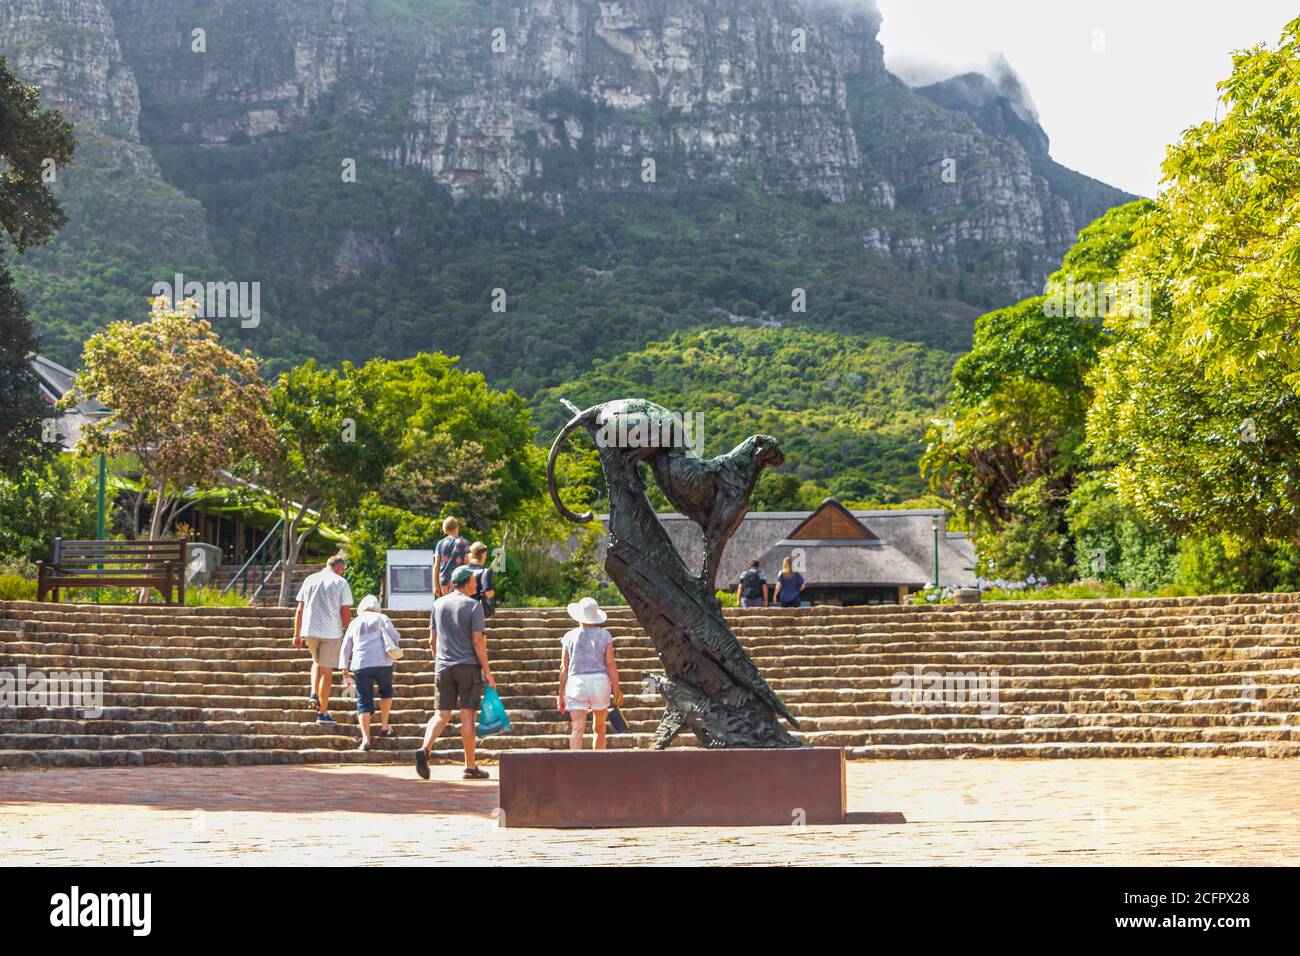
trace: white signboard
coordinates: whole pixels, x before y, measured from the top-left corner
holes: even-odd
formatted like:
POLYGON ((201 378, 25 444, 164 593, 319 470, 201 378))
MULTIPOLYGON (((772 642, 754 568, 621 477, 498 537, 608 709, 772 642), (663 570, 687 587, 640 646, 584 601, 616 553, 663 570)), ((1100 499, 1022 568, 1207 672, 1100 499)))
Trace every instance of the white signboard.
POLYGON ((434 550, 388 550, 387 555, 386 582, 386 608, 393 610, 431 610, 435 599, 433 584, 434 550))

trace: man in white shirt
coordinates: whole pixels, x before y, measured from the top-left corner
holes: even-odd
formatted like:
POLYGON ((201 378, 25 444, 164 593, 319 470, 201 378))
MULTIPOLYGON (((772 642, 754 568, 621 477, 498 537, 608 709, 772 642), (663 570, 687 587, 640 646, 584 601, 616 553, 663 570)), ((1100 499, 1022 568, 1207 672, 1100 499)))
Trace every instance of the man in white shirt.
POLYGON ((294 648, 301 648, 305 640, 313 659, 311 683, 312 692, 307 700, 318 708, 317 723, 335 724, 328 711, 333 672, 338 666, 343 637, 350 620, 350 610, 353 600, 349 585, 343 575, 346 565, 345 557, 340 553, 330 558, 325 568, 307 577, 298 592, 294 626, 294 648))

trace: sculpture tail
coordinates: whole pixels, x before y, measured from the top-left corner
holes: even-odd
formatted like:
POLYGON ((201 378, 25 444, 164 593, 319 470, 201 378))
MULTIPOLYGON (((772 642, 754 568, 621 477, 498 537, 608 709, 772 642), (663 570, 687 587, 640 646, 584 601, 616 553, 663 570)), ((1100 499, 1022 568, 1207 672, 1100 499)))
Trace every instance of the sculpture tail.
POLYGON ((567 423, 553 442, 548 458, 547 469, 547 487, 555 507, 562 516, 576 523, 588 523, 595 517, 590 511, 580 515, 570 510, 561 500, 557 489, 555 477, 555 464, 560 449, 567 438, 576 428, 585 424, 591 410, 582 410, 566 399, 560 400, 573 415, 572 419, 567 423))

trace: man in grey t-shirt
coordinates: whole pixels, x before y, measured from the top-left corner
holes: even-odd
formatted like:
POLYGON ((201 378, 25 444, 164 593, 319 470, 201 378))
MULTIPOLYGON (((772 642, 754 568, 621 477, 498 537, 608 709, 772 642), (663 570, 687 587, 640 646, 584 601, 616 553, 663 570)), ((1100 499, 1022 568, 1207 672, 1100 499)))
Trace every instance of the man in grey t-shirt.
POLYGON ((488 773, 476 767, 476 713, 483 694, 484 685, 495 687, 487 656, 483 606, 475 597, 478 579, 466 564, 452 572, 450 591, 435 601, 430 622, 430 649, 434 657, 438 714, 428 721, 422 745, 415 753, 417 773, 424 779, 429 779, 428 760, 434 741, 450 722, 452 710, 459 709, 465 761, 464 778, 469 779, 487 779, 488 773))

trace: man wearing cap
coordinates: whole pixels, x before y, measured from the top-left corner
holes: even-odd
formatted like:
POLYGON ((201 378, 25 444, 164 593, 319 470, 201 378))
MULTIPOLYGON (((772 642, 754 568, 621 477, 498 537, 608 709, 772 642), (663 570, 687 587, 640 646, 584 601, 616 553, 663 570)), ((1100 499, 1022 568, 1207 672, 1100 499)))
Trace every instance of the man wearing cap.
POLYGON ((486 685, 495 687, 487 655, 483 605, 476 599, 477 579, 470 566, 462 565, 451 573, 449 591, 435 601, 430 622, 430 649, 434 656, 438 714, 428 721, 422 745, 415 753, 417 774, 429 780, 428 760, 434 741, 449 723, 453 709, 459 709, 465 762, 464 779, 488 779, 488 772, 476 767, 476 713, 486 685))

